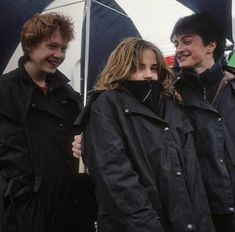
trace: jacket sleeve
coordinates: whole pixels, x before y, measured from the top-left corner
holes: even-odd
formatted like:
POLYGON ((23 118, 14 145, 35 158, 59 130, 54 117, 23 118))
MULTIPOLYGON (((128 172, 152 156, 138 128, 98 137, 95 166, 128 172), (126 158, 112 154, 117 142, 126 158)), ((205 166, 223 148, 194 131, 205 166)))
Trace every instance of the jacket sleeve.
POLYGON ((101 212, 117 221, 118 220, 118 225, 124 227, 126 232, 148 232, 164 232, 155 210, 153 208, 148 196, 148 194, 144 188, 139 182, 138 177, 138 173, 133 169, 132 164, 128 156, 128 148, 118 120, 117 111, 115 107, 116 102, 101 96, 101 99, 97 99, 92 108, 89 121, 85 133, 84 142, 85 160, 87 164, 89 172, 96 185, 97 195, 101 212))

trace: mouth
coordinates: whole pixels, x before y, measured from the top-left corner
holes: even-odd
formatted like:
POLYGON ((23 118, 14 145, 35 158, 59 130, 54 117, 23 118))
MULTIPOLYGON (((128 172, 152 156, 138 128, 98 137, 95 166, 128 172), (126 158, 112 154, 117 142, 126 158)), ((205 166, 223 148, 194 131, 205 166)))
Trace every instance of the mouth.
POLYGON ((180 54, 182 55, 177 55, 177 60, 178 62, 182 62, 186 60, 190 55, 189 54, 185 55, 187 54, 180 54))
POLYGON ((57 60, 53 59, 52 61, 52 59, 48 59, 47 61, 51 66, 56 68, 57 67, 63 62, 61 60, 57 60))

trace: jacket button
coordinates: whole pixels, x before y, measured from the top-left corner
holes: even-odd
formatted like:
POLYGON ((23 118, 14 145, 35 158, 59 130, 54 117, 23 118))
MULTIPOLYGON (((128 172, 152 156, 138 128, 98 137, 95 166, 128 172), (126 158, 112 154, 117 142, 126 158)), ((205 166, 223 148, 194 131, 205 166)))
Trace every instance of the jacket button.
POLYGON ((129 113, 130 111, 130 109, 126 108, 125 111, 125 113, 129 113))
POLYGON ((62 100, 62 104, 66 104, 68 102, 66 100, 62 100))
POLYGON ((188 230, 192 230, 193 229, 193 225, 191 224, 189 224, 186 226, 188 230))
POLYGON ((224 163, 224 160, 222 159, 218 160, 221 162, 219 163, 224 163))
POLYGON ((64 127, 62 126, 65 124, 61 123, 59 125, 60 127, 64 127))
POLYGON ((167 131, 169 130, 169 127, 165 127, 164 130, 167 131))
POLYGON ((230 207, 227 209, 231 212, 234 212, 235 208, 234 210, 234 207, 230 207))
POLYGON ((223 119, 220 117, 217 119, 218 121, 219 122, 223 119))
POLYGON ((182 172, 178 171, 176 173, 177 176, 181 176, 182 174, 182 172))

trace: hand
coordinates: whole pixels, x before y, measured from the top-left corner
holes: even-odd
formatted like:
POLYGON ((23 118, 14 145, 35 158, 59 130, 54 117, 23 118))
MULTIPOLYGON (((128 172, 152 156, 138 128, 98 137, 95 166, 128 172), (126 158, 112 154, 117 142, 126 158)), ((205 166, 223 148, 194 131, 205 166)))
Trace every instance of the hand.
POLYGON ((73 155, 74 157, 79 159, 81 156, 81 135, 77 135, 74 137, 74 141, 72 143, 72 147, 73 155))

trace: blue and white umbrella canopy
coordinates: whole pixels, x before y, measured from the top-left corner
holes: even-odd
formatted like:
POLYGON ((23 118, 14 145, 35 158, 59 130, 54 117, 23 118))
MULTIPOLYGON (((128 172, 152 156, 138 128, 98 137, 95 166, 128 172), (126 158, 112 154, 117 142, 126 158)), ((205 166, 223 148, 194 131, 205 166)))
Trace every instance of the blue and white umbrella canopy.
POLYGON ((20 31, 23 24, 26 20, 36 13, 40 12, 53 0, 23 0, 19 1, 15 0, 0 0, 0 29, 1 33, 0 40, 0 73, 2 73, 15 50, 19 42, 20 38, 20 31))
MULTIPOLYGON (((184 3, 182 4, 174 0, 133 0, 129 1, 125 0, 83 0, 79 1, 71 0, 23 0, 19 1, 15 0, 1 0, 0 5, 1 14, 0 15, 0 26, 1 30, 0 45, 0 72, 7 72, 17 67, 17 61, 22 52, 20 46, 17 47, 19 40, 20 29, 23 23, 36 12, 48 12, 53 11, 62 12, 67 15, 71 16, 75 24, 76 39, 70 43, 67 53, 66 59, 59 69, 71 79, 71 84, 75 89, 84 93, 84 89, 91 89, 99 73, 102 69, 110 53, 119 42, 124 38, 128 36, 140 36, 155 43, 162 51, 165 56, 174 54, 174 48, 169 39, 172 28, 177 19, 183 16, 191 14, 192 11, 187 8, 188 4, 184 3), (90 12, 88 20, 84 21, 86 13, 90 12)), ((196 3, 199 0, 188 0, 188 2, 196 3)), ((216 0, 201 0, 205 2, 216 0)), ((227 1, 232 0, 222 0, 223 4, 227 1)))

